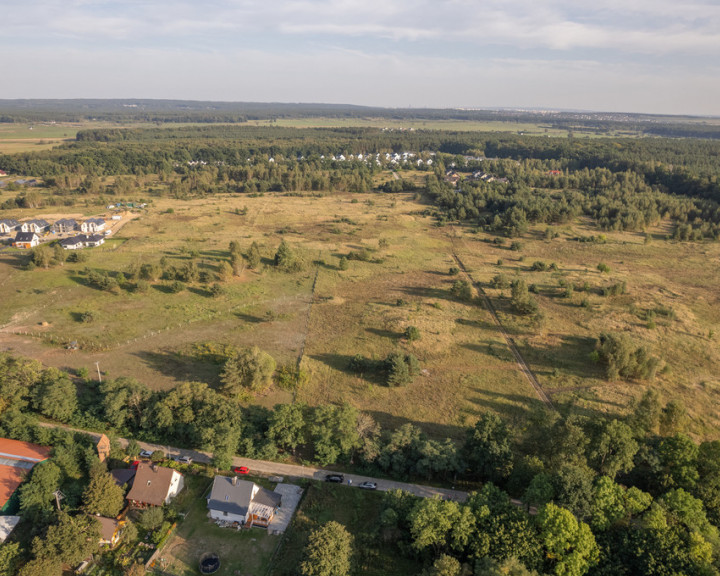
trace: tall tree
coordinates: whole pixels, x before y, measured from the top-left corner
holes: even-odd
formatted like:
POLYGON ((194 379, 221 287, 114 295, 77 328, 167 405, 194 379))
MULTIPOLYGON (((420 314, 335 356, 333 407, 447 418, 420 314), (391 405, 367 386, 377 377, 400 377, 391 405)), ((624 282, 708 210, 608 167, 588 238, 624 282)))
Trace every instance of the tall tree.
POLYGON ((222 390, 226 395, 236 396, 244 390, 251 392, 261 392, 267 389, 272 383, 272 376, 276 368, 276 362, 271 356, 255 346, 250 348, 245 348, 237 351, 228 358, 221 374, 222 390))
POLYGON ((121 486, 118 486, 112 476, 108 471, 104 463, 98 463, 90 469, 89 476, 90 477, 88 485, 83 493, 83 508, 86 512, 112 518, 118 515, 122 509, 124 504, 124 492, 121 486))
POLYGON ((467 462, 470 474, 483 480, 498 482, 508 477, 512 470, 513 460, 513 455, 511 447, 511 437, 506 425, 502 419, 494 413, 487 412, 482 415, 473 428, 469 429, 465 440, 463 452, 467 462))
POLYGON ((348 576, 351 571, 351 565, 353 550, 353 537, 341 523, 330 521, 313 531, 308 538, 308 543, 305 549, 304 558, 300 566, 300 573, 304 576, 348 576))
POLYGON ((48 417, 65 423, 69 420, 77 408, 77 388, 67 374, 55 368, 49 368, 44 370, 41 377, 34 390, 33 407, 48 417))
POLYGON ((588 525, 579 521, 568 511, 549 502, 539 513, 536 518, 541 541, 546 553, 545 569, 556 576, 583 576, 597 562, 599 555, 599 550, 594 537, 588 525))

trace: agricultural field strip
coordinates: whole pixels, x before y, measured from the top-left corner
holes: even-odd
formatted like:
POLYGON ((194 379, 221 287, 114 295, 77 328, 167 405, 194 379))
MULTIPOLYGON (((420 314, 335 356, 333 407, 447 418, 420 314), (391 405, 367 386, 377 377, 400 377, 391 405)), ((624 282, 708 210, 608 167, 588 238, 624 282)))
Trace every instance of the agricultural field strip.
POLYGON ((457 254, 455 243, 454 228, 452 229, 451 240, 453 251, 452 256, 462 271, 476 287, 494 321, 512 353, 515 359, 516 364, 535 390, 541 400, 550 408, 554 408, 552 402, 529 367, 527 363, 512 339, 505 329, 500 320, 491 301, 483 289, 479 282, 475 282, 462 261, 457 254))

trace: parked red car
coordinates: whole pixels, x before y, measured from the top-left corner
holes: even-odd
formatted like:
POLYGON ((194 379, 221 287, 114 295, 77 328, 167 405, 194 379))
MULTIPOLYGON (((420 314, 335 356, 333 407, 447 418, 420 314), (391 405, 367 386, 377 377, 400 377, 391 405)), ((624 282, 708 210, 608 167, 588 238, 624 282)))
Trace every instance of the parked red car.
POLYGON ((134 460, 136 461, 132 462, 130 469, 135 470, 137 470, 138 466, 139 466, 140 462, 139 460, 134 460))
POLYGON ((249 474, 249 470, 247 467, 243 466, 237 466, 232 468, 232 471, 237 474, 244 475, 245 475, 249 474))

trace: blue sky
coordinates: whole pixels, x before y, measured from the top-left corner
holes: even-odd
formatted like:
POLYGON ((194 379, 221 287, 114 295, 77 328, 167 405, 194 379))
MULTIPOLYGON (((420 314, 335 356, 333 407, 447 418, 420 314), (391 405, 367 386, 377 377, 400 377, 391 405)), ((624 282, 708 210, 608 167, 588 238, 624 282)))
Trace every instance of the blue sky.
POLYGON ((240 101, 318 102, 407 107, 534 107, 660 113, 720 115, 720 0, 593 0, 343 0, 145 0, 0 0, 0 98, 159 98, 240 101))

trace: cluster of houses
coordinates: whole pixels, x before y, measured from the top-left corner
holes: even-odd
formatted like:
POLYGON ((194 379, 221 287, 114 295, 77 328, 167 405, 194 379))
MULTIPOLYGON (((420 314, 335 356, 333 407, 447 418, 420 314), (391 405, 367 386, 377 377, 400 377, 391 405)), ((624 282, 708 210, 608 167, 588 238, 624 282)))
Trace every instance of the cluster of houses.
MULTIPOLYGON (((502 178, 480 171, 476 171, 467 177, 468 180, 479 180, 490 183, 492 182, 503 183, 507 183, 510 181, 506 178, 502 178)), ((452 169, 446 171, 444 181, 456 187, 463 177, 454 170, 452 169)))
MULTIPOLYGON (((217 475, 214 479, 211 491, 207 497, 208 516, 219 523, 234 524, 240 527, 258 526, 267 529, 281 503, 281 494, 261 487, 253 482, 241 480, 236 476, 231 477, 217 475)), ((110 471, 117 485, 129 487, 126 498, 130 505, 137 508, 145 508, 169 503, 184 488, 184 476, 176 470, 149 462, 140 462, 131 469, 118 469, 110 471)))
MULTIPOLYGON (((282 498, 281 494, 261 487, 253 482, 239 479, 236 475, 231 477, 218 475, 214 479, 211 491, 207 497, 208 517, 221 524, 242 527, 256 527, 268 528, 278 509, 281 505, 282 498)), ((184 488, 184 477, 179 471, 147 461, 138 461, 130 469, 115 469, 110 471, 116 483, 127 490, 126 498, 130 506, 137 508, 147 508, 170 503, 184 488)), ((111 536, 107 544, 113 546, 122 527, 121 520, 116 520, 113 525, 114 531, 105 535, 111 536)), ((102 453, 100 446, 106 438, 103 434, 98 444, 98 454, 102 453)))
POLYGON ((73 250, 104 244, 105 236, 110 232, 105 230, 107 222, 102 218, 90 218, 81 222, 71 219, 62 218, 52 224, 42 219, 33 219, 20 222, 10 219, 0 220, 0 235, 11 235, 15 232, 15 237, 11 244, 16 248, 29 249, 39 245, 41 237, 48 234, 67 235, 77 232, 81 233, 61 239, 59 243, 64 249, 73 250))

